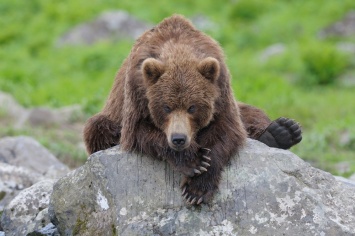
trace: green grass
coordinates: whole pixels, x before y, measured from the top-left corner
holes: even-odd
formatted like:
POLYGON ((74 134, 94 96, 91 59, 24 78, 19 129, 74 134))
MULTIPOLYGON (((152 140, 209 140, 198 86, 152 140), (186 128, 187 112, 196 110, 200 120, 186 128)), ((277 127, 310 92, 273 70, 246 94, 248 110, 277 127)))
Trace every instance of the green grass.
MULTIPOLYGON (((148 1, 100 1, 68 0, 58 1, 36 0, 29 1, 15 0, 1 0, 0 8, 0 89, 11 94, 25 107, 42 106, 59 107, 74 104, 81 104, 88 116, 99 111, 107 96, 118 68, 129 52, 133 42, 102 42, 88 46, 56 47, 56 38, 77 24, 92 19, 105 10, 120 9, 125 10, 143 20, 153 23, 157 23, 173 13, 179 13, 188 17, 199 14, 205 15, 219 26, 206 32, 220 42, 225 51, 228 65, 233 77, 233 86, 237 99, 264 109, 273 119, 282 116, 292 117, 303 125, 304 138, 301 144, 292 149, 296 154, 322 168, 335 174, 348 175, 355 172, 355 130, 354 87, 346 87, 339 82, 342 74, 355 74, 355 59, 353 55, 345 55, 335 51, 335 43, 340 42, 355 42, 355 37, 320 39, 318 35, 319 30, 339 19, 346 13, 355 9, 355 2, 351 0, 334 1, 330 0, 299 0, 281 1, 244 0, 218 2, 205 0, 172 2, 154 0, 148 1), (266 47, 281 42, 286 48, 285 53, 273 57, 266 62, 260 61, 260 54, 266 47), (338 173, 333 164, 343 161, 349 162, 350 171, 346 173, 338 173), (350 141, 345 144, 339 141, 343 132, 350 132, 350 141)), ((68 153, 73 153, 76 148, 65 144, 62 140, 47 132, 42 134, 41 142, 54 151, 68 149, 68 153)), ((5 130, 2 135, 12 133, 5 130)))

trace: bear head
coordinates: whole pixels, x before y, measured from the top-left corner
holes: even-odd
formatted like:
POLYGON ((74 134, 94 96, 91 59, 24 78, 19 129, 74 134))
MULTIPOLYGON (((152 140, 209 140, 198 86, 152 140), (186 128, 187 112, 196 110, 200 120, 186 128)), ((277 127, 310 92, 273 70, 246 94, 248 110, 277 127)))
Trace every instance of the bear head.
POLYGON ((220 68, 219 61, 212 57, 208 57, 201 59, 197 59, 193 57, 188 58, 188 55, 180 55, 180 57, 167 59, 162 59, 148 58, 144 60, 141 67, 147 95, 149 113, 155 126, 165 133, 169 147, 176 151, 181 151, 189 147, 194 139, 199 130, 209 125, 213 118, 215 110, 215 102, 219 95, 219 90, 217 85, 217 81, 220 73, 220 68))

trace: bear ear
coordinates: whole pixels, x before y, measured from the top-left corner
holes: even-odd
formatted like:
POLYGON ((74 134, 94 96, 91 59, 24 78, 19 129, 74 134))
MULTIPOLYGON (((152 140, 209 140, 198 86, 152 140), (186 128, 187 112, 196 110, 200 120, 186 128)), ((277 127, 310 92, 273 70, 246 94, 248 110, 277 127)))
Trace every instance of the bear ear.
POLYGON ((152 84, 156 83, 159 78, 164 72, 165 71, 164 64, 161 62, 153 58, 149 58, 145 60, 142 65, 142 70, 143 76, 148 85, 152 85, 152 84))
POLYGON ((206 78, 212 82, 213 82, 216 80, 220 73, 220 68, 219 63, 217 59, 210 57, 208 57, 204 59, 198 64, 198 71, 206 78))

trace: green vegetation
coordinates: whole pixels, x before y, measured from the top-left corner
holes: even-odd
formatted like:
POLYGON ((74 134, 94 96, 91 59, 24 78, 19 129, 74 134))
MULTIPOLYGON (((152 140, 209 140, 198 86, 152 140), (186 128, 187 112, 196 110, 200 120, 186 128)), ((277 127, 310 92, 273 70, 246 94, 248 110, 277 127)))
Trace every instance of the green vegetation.
MULTIPOLYGON (((225 51, 228 65, 233 76, 233 86, 236 96, 240 100, 264 109, 273 119, 282 116, 292 117, 302 124, 304 131, 304 138, 301 144, 295 147, 292 151, 315 165, 335 174, 348 175, 355 172, 355 120, 354 97, 355 87, 345 86, 342 82, 343 75, 355 74, 355 60, 354 55, 343 54, 335 49, 336 42, 355 42, 355 37, 322 39, 317 35, 321 29, 340 19, 348 12, 355 9, 355 1, 349 0, 336 1, 330 0, 297 0, 281 1, 244 0, 219 2, 202 0, 190 1, 186 0, 173 2, 153 0, 149 1, 101 1, 67 0, 57 1, 35 0, 30 1, 14 0, 2 0, 0 4, 0 90, 8 92, 26 107, 41 106, 59 107, 74 104, 82 104, 87 116, 99 111, 111 87, 115 74, 123 60, 129 52, 133 42, 102 42, 95 45, 56 47, 56 39, 65 32, 77 24, 92 19, 105 10, 122 9, 145 21, 156 23, 176 12, 188 17, 200 14, 205 15, 218 26, 206 32, 219 41, 225 51), (261 60, 260 56, 264 49, 278 43, 284 44, 285 52, 273 56, 266 60, 261 60), (334 167, 335 163, 347 161, 350 167, 346 173, 339 173, 334 167), (341 140, 344 134, 348 134, 346 142, 341 140)), ((50 133, 42 135, 41 142, 53 149, 63 149, 67 148, 60 138, 55 139, 50 133)), ((9 130, 0 134, 8 134, 9 130)))

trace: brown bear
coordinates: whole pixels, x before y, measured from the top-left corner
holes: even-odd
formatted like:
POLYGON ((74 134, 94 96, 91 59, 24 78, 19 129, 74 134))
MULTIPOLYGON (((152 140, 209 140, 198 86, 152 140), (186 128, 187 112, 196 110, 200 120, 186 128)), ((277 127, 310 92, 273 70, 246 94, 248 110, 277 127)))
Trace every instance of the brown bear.
POLYGON ((173 15, 142 35, 135 43, 129 56, 124 62, 117 75, 108 99, 102 111, 88 120, 84 129, 84 140, 89 154, 119 144, 123 150, 140 153, 166 161, 175 169, 185 176, 181 183, 182 195, 189 204, 198 204, 209 201, 217 189, 223 169, 243 145, 247 137, 259 140, 270 146, 286 149, 301 141, 301 130, 299 125, 291 119, 281 118, 272 122, 261 110, 235 101, 230 84, 230 75, 225 63, 223 52, 218 43, 208 36, 193 27, 189 21, 178 15, 173 15))

